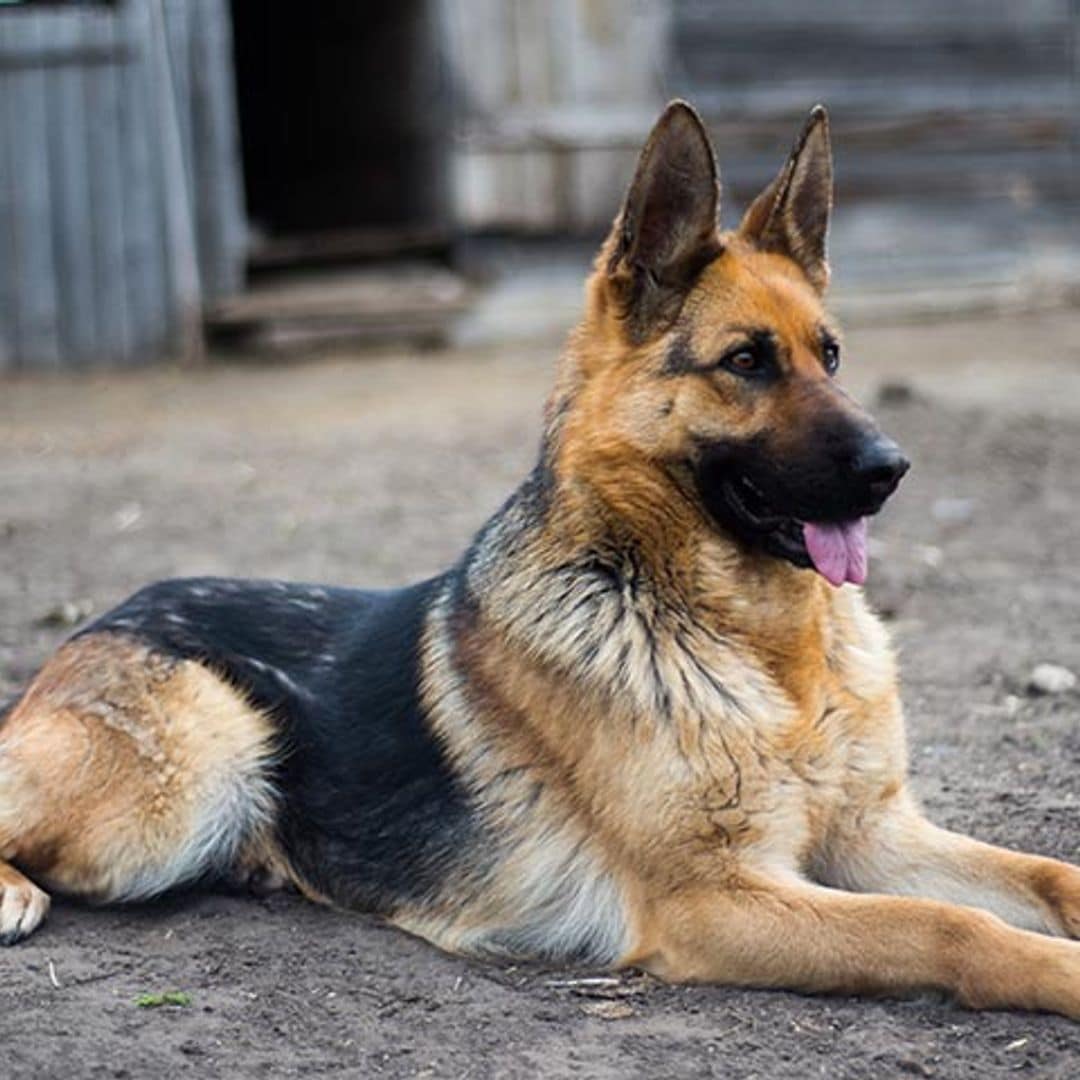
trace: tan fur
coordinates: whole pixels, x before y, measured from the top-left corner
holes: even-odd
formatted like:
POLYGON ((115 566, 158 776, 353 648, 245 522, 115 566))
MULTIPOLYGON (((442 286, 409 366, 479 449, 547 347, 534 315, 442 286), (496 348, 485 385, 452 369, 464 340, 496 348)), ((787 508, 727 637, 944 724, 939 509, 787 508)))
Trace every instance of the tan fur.
MULTIPOLYGON (((271 729, 264 718, 212 672, 194 662, 167 659, 122 636, 105 634, 82 637, 64 646, 42 670, 0 730, 0 858, 17 863, 49 887, 103 901, 151 896, 211 869, 227 870, 242 847, 271 815, 272 801, 264 773, 271 751, 271 729)), ((0 915, 0 933, 9 931, 11 920, 0 915)))

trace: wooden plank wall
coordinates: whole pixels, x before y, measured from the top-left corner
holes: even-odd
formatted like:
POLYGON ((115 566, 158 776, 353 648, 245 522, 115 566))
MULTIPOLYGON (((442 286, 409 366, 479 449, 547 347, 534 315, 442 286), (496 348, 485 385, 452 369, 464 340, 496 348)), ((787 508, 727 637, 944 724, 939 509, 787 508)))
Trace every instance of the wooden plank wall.
POLYGON ((1034 197, 1067 198, 1076 189, 1076 118, 1080 109, 1074 65, 1080 30, 1080 6, 1072 0, 904 0, 903 4, 837 0, 807 6, 780 0, 675 0, 670 88, 696 100, 722 144, 728 183, 746 195, 813 101, 826 101, 843 136, 841 182, 850 198, 1008 194, 1022 184, 1034 197))
POLYGON ((241 289, 248 241, 242 190, 229 9, 226 0, 171 0, 171 6, 185 9, 190 23, 188 69, 192 74, 187 99, 194 144, 191 153, 198 257, 204 298, 212 300, 230 295, 241 289))
POLYGON ((803 6, 777 0, 675 0, 670 90, 696 100, 717 140, 729 223, 777 167, 811 103, 823 100, 830 107, 836 160, 837 210, 831 240, 838 289, 890 297, 895 290, 921 292, 930 308, 948 309, 954 295, 967 288, 974 302, 1015 302, 1022 295, 1037 304, 1068 296, 1080 279, 1080 68, 1080 4, 1075 0, 905 0, 901 4, 838 0, 803 6))
POLYGON ((452 167, 457 217, 463 228, 542 232, 590 229, 611 214, 612 192, 624 189, 642 137, 662 104, 668 67, 670 4, 611 0, 440 0, 449 69, 457 111, 452 167))
POLYGON ((1076 61, 1080 53, 1080 4, 1075 0, 906 0, 902 3, 832 0, 809 4, 779 0, 442 0, 449 57, 459 108, 454 154, 458 211, 466 227, 523 232, 597 230, 605 225, 627 181, 637 149, 664 99, 687 96, 703 111, 717 141, 729 208, 747 199, 775 168, 810 105, 821 99, 830 105, 838 138, 840 193, 845 205, 889 199, 906 208, 934 198, 1075 201, 1080 124, 1076 61))
POLYGON ((0 371, 146 364, 188 347, 183 306, 191 292, 182 269, 185 246, 198 254, 197 293, 210 300, 237 290, 242 280, 245 233, 237 144, 227 0, 129 0, 125 4, 0 8, 0 371), (184 175, 180 183, 170 174, 163 117, 172 116, 180 129, 184 175), (155 20, 164 27, 168 51, 154 49, 155 20), (188 222, 189 236, 177 227, 176 192, 186 202, 179 220, 188 222), (172 108, 161 107, 173 86, 172 108))

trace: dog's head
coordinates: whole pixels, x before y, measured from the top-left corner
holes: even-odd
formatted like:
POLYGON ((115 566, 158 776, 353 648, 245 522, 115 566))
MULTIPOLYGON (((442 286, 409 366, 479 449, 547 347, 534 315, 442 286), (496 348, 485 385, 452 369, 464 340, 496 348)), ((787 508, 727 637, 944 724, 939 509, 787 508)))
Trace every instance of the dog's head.
POLYGON ((814 108, 783 169, 750 206, 736 231, 721 233, 718 228, 719 182, 712 149, 700 119, 688 105, 677 101, 667 107, 646 144, 623 207, 600 254, 588 285, 587 315, 571 346, 572 375, 564 376, 565 401, 572 397, 578 448, 596 459, 649 461, 700 504, 713 526, 748 546, 803 567, 814 567, 834 585, 866 577, 866 518, 879 510, 909 466, 902 453, 835 381, 841 358, 840 335, 822 302, 827 283, 826 237, 832 198, 832 169, 826 112, 814 108))

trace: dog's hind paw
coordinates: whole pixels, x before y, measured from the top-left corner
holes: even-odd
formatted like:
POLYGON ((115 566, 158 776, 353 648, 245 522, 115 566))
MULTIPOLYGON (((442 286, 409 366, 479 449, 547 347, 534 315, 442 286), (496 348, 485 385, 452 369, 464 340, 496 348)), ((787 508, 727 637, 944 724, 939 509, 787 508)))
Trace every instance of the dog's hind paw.
POLYGON ((0 945, 13 945, 28 936, 41 924, 48 912, 50 905, 50 896, 26 878, 9 867, 3 867, 0 876, 0 945))

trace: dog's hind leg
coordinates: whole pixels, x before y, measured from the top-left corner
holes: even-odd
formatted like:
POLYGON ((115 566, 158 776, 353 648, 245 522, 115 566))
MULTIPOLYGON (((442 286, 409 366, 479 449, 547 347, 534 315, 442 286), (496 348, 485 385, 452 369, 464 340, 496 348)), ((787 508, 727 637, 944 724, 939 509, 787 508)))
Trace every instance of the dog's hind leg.
POLYGON ((1016 927, 1064 936, 1080 937, 1080 868, 1049 858, 1010 851, 941 828, 928 821, 904 791, 859 817, 857 828, 836 831, 819 857, 821 881, 854 891, 925 897, 988 910, 1016 927))
POLYGON ((105 633, 73 639, 47 663, 0 726, 0 938, 13 942, 36 928, 48 909, 48 897, 30 879, 49 889, 99 902, 143 899, 208 874, 227 874, 257 847, 273 812, 273 794, 268 776, 272 742, 272 724, 236 690, 200 663, 166 657, 125 636, 105 633))

